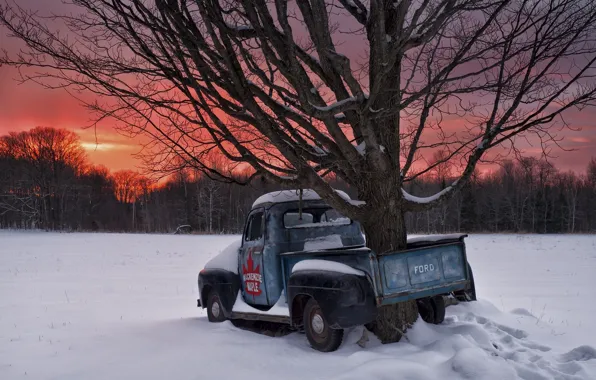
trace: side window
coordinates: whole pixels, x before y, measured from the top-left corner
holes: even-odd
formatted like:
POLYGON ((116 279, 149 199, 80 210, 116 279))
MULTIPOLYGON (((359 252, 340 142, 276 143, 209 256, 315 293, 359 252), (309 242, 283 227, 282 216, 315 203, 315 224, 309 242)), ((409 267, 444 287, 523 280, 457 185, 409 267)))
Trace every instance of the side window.
POLYGON ((259 212, 250 216, 245 235, 245 241, 252 241, 261 239, 263 234, 263 222, 264 212, 259 212))

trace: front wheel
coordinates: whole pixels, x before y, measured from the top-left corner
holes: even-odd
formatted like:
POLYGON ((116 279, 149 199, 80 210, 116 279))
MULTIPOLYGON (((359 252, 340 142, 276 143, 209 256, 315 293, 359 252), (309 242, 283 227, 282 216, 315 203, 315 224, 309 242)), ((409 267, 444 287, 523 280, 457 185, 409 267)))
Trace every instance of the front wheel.
POLYGON ((312 297, 307 303, 304 310, 303 321, 304 319, 304 329, 308 340, 311 346, 315 349, 322 352, 330 352, 338 349, 342 342, 344 333, 343 329, 332 329, 329 325, 318 303, 312 297))
POLYGON ((222 303, 220 298, 218 294, 215 290, 211 290, 208 297, 207 307, 207 311, 208 317, 209 322, 213 322, 217 323, 222 322, 226 320, 222 303))

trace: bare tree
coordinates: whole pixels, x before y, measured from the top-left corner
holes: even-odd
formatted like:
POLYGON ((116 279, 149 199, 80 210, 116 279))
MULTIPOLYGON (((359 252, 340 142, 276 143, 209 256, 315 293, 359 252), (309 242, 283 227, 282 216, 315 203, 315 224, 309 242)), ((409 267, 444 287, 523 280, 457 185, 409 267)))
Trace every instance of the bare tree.
POLYGON ((13 211, 20 210, 22 214, 32 218, 38 216, 42 218, 41 223, 45 228, 58 229, 62 227, 68 199, 67 195, 70 191, 77 175, 85 168, 86 160, 84 151, 80 145, 79 138, 74 132, 63 129, 58 129, 46 127, 37 127, 32 130, 18 133, 14 132, 0 138, 1 149, 13 157, 20 173, 21 184, 12 187, 19 190, 11 194, 13 200, 18 201, 18 206, 13 207, 13 211))
POLYGON ((132 220, 131 224, 133 231, 136 227, 137 211, 136 212, 137 201, 144 193, 144 186, 148 181, 139 174, 140 173, 130 170, 122 170, 115 172, 112 176, 112 180, 114 181, 116 198, 121 202, 133 205, 132 206, 132 220))
MULTIPOLYGON (((28 46, 21 54, 0 58, 1 63, 27 68, 47 69, 34 74, 24 69, 24 80, 35 80, 50 88, 62 87, 99 94, 102 100, 87 105, 101 118, 110 117, 119 120, 122 131, 149 136, 148 159, 157 168, 168 171, 171 163, 182 161, 216 179, 233 181, 230 171, 248 164, 256 174, 282 186, 313 188, 336 209, 363 224, 369 246, 380 254, 406 248, 405 212, 429 209, 451 197, 469 179, 480 160, 496 158, 503 147, 516 150, 517 140, 532 134, 543 143, 554 138, 550 127, 565 126, 564 111, 593 104, 596 89, 594 85, 596 4, 587 0, 298 0, 294 3, 286 0, 71 0, 81 11, 57 19, 69 29, 62 35, 48 27, 47 20, 19 7, 15 2, 0 7, 0 23, 28 46), (403 190, 403 185, 441 165, 443 160, 458 163, 457 179, 430 197, 414 197, 403 190), (330 186, 325 176, 330 172, 356 189, 365 205, 343 200, 330 186), (342 36, 348 31, 361 38, 356 54, 341 53, 342 36), (442 161, 428 162, 423 158, 438 148, 447 153, 442 161), (223 171, 211 164, 221 154, 231 164, 223 171), (456 119, 457 131, 447 125, 456 119)), ((402 331, 418 316, 413 302, 402 303, 397 331, 402 331)))
POLYGON ((219 217, 223 211, 223 200, 221 197, 221 186, 218 182, 210 180, 212 181, 205 181, 202 185, 197 195, 200 212, 199 218, 206 221, 207 230, 210 234, 214 232, 214 220, 219 217))
POLYGON ((114 181, 115 189, 115 194, 118 200, 124 203, 131 203, 136 202, 137 199, 141 194, 143 190, 142 185, 143 179, 139 173, 131 170, 121 170, 112 174, 112 180, 114 181))

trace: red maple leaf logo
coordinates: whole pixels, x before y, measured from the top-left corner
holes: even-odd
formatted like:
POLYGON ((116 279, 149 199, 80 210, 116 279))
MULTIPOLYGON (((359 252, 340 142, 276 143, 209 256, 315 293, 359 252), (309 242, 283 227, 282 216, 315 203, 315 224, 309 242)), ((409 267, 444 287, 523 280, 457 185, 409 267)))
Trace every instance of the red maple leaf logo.
POLYGON ((254 296, 258 296, 262 293, 261 286, 262 280, 262 276, 260 272, 260 265, 254 266, 254 262, 252 258, 252 251, 255 249, 250 249, 248 257, 246 264, 242 266, 243 278, 245 285, 245 289, 246 293, 254 296))

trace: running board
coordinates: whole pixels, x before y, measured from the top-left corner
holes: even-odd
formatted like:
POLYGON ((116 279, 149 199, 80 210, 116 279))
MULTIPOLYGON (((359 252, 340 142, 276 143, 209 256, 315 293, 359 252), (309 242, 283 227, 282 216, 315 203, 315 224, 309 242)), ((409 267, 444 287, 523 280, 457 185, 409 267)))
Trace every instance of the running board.
POLYGON ((237 312, 233 311, 231 315, 231 319, 253 320, 280 323, 290 324, 290 317, 286 316, 254 313, 242 312, 237 312))

